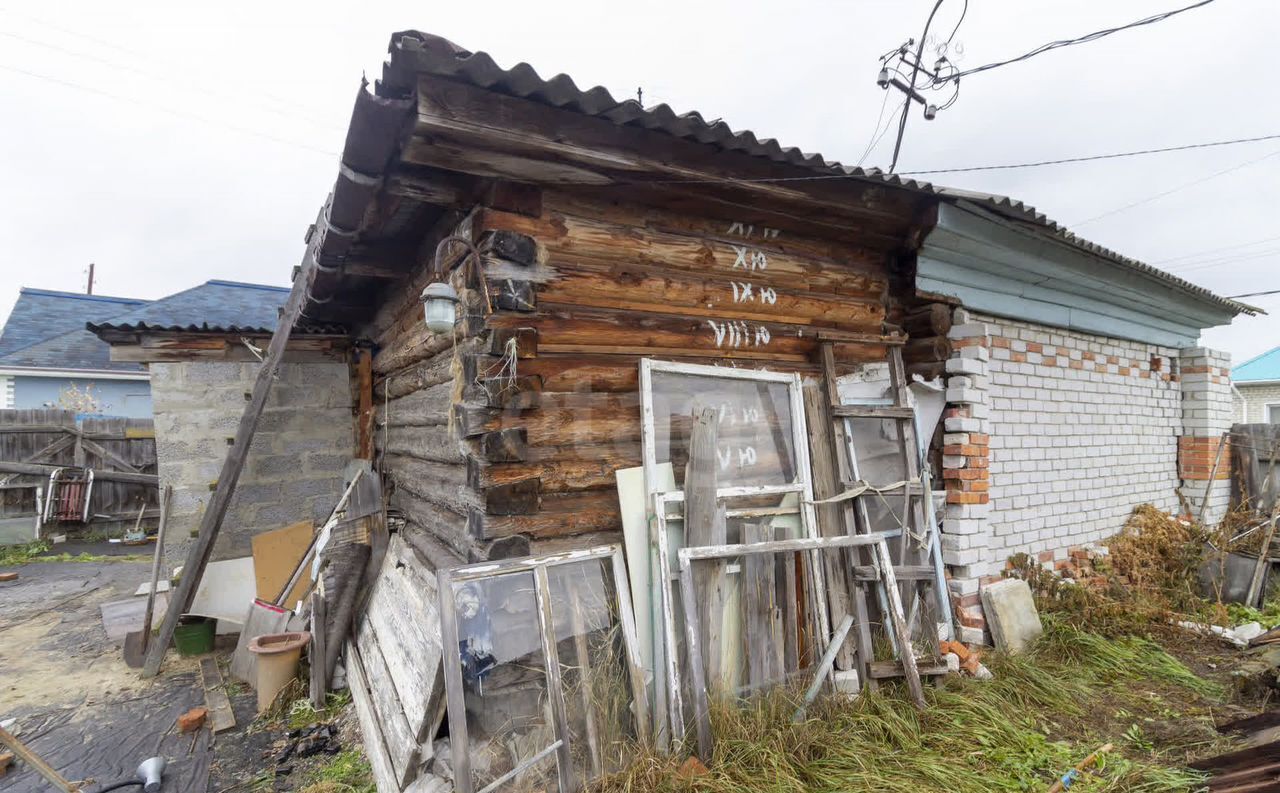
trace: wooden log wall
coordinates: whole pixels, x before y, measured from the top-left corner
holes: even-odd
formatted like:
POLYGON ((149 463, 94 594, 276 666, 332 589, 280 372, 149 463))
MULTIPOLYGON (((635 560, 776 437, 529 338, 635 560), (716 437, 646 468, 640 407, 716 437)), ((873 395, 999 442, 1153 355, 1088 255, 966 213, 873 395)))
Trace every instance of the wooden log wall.
POLYGON ((412 529, 430 533, 462 557, 485 558, 489 542, 513 536, 528 537, 533 548, 562 547, 580 534, 595 542, 618 539, 622 530, 613 471, 642 464, 638 361, 645 357, 816 374, 820 341, 834 340, 839 362, 885 361, 888 352, 880 340, 889 304, 889 253, 790 229, 759 226, 720 207, 698 217, 576 193, 545 191, 531 202, 526 192, 518 206, 481 206, 455 225, 442 225, 423 243, 424 252, 443 234, 458 233, 478 242, 483 253, 485 286, 493 311, 485 317, 484 298, 456 269, 460 251, 447 262, 469 312, 454 340, 426 333, 417 297, 431 279, 425 267, 392 293, 366 331, 379 349, 374 358, 375 441, 388 482, 390 506, 403 510, 412 529))

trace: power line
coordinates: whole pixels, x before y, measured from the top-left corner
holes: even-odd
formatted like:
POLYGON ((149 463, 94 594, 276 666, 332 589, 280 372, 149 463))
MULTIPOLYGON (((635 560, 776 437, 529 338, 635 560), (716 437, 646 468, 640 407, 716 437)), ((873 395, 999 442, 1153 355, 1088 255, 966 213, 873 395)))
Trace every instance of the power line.
POLYGON ((1104 212, 1079 222, 1068 224, 1071 228, 1078 228, 1082 226, 1113 215, 1151 202, 1172 194, 1244 168, 1275 156, 1280 155, 1280 149, 1271 153, 1183 184, 1148 197, 1104 212))
POLYGON ((922 170, 903 172, 899 175, 921 175, 1017 169, 1113 159, 1241 144, 1280 139, 1280 133, 1254 137, 1139 150, 1097 155, 1092 155, 1021 163, 922 170))
POLYGON ((1194 259, 1207 254, 1218 253, 1222 251, 1245 248, 1271 241, 1280 240, 1280 236, 1274 236, 1250 242, 1212 248, 1202 250, 1197 252, 1159 260, 1154 260, 1149 263, 1154 264, 1158 264, 1172 262, 1187 259, 1194 259))
POLYGON ((1259 292, 1249 293, 1227 296, 1227 299, 1233 299, 1280 294, 1280 290, 1269 290, 1259 292))
POLYGON ((928 17, 918 46, 912 71, 905 94, 902 113, 899 123, 897 135, 891 162, 888 171, 893 172, 896 167, 909 115, 910 104, 914 97, 916 80, 920 70, 920 64, 929 28, 943 0, 936 0, 935 4, 928 17))
POLYGON ((1120 26, 1096 31, 1076 38, 1059 40, 1047 43, 1024 54, 1010 59, 995 62, 957 72, 939 80, 938 82, 958 81, 960 78, 1023 61, 1052 50, 1094 41, 1118 32, 1159 22, 1185 12, 1208 5, 1215 0, 1202 0, 1187 6, 1158 14, 1120 26))
POLYGON ((77 90, 157 110, 178 117, 220 127, 243 134, 269 140, 295 148, 299 148, 334 157, 341 156, 338 152, 319 148, 308 144, 276 136, 272 134, 251 128, 230 124, 216 118, 200 115, 183 110, 114 93, 75 82, 38 73, 5 64, 0 64, 1 69, 77 90))

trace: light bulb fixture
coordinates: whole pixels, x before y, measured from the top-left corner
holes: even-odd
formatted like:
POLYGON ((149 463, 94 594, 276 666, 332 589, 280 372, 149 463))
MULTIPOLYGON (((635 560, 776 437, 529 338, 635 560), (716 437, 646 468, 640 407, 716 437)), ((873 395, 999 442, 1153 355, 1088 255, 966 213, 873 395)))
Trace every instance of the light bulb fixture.
POLYGON ((419 299, 423 305, 424 317, 428 330, 435 334, 451 333, 456 322, 459 297, 453 286, 446 282, 434 282, 425 287, 419 299))
POLYGON ((876 84, 883 89, 887 89, 890 83, 889 71, 887 67, 882 67, 877 77, 876 84))
POLYGON ((935 119, 938 111, 937 105, 929 104, 925 107, 923 115, 926 120, 931 120, 935 119))

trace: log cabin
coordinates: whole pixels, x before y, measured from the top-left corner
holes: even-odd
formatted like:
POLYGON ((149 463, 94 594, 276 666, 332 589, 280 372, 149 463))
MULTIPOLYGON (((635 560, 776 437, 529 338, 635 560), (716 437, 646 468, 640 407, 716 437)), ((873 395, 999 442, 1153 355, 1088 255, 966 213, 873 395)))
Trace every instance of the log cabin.
POLYGON ((1000 555, 1022 550, 1055 562, 1074 546, 1101 538, 1107 522, 1132 505, 1109 495, 1082 527, 1069 515, 1024 532, 1026 498, 1011 488, 1003 524, 992 505, 994 469, 1011 485, 1038 482, 1060 495, 1044 455, 1021 457, 993 434, 1038 421, 1017 402, 1060 400, 1065 417, 1037 412, 1066 428, 1053 443, 1084 450, 1067 491, 1097 493, 1098 483, 1152 455, 1159 474, 1140 483, 1162 493, 1196 474, 1179 466, 1183 447, 1199 455, 1214 422, 1180 409, 1182 375, 1217 386, 1223 364, 1195 343, 1198 332, 1251 309, 1076 237, 1019 201, 947 189, 877 170, 847 167, 690 113, 617 100, 601 87, 583 90, 564 74, 545 80, 526 64, 503 70, 488 56, 412 30, 393 35, 381 79, 357 94, 337 180, 307 236, 307 253, 295 276, 305 283, 304 321, 345 327, 362 354, 356 370, 356 447, 373 461, 398 530, 349 656, 356 702, 381 790, 427 789, 440 783, 440 619, 431 572, 469 563, 591 548, 624 541, 616 472, 643 464, 641 361, 647 359, 818 377, 826 361, 840 372, 887 361, 899 345, 909 374, 948 377, 946 417, 934 441, 933 474, 946 487, 943 550, 966 639, 984 639, 977 586, 1004 566, 1000 555), (458 297, 452 332, 433 332, 424 320, 423 291, 446 282, 458 297), (1073 430, 1082 414, 1116 418, 1122 429, 1090 424, 1087 443, 1073 430), (1115 460, 1087 452, 1093 441, 1130 446, 1115 460))

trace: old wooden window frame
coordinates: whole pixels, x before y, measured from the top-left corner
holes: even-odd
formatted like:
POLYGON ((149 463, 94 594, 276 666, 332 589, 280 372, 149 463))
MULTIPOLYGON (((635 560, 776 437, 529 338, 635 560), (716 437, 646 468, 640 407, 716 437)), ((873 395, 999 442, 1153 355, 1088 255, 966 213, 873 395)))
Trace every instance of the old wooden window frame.
MULTIPOLYGON (((797 373, 676 362, 645 358, 639 362, 639 381, 642 415, 642 459, 651 530, 650 546, 656 553, 659 575, 653 575, 653 583, 663 614, 661 644, 654 642, 655 671, 655 718, 661 722, 664 709, 672 738, 678 740, 684 737, 683 706, 676 653, 671 651, 677 644, 671 575, 678 574, 670 565, 671 555, 667 543, 666 504, 684 500, 684 490, 662 491, 658 486, 655 413, 652 387, 654 373, 684 374, 689 376, 783 384, 787 386, 797 481, 781 485, 757 485, 716 489, 717 500, 750 496, 798 494, 799 505, 779 514, 799 514, 803 536, 812 539, 820 538, 813 498, 812 473, 801 376, 797 373)), ((829 617, 825 608, 815 609, 815 629, 819 637, 830 636, 829 617)), ((813 594, 815 582, 810 575, 809 587, 813 594)), ((654 724, 660 736, 663 724, 654 724)), ((730 516, 741 516, 730 510, 730 516)))
MULTIPOLYGON (((863 534, 734 544, 719 546, 685 547, 678 551, 680 585, 683 604, 695 602, 696 596, 692 567, 694 561, 727 560, 749 555, 808 552, 811 576, 816 591, 812 609, 821 615, 826 613, 822 553, 829 550, 861 546, 875 546, 881 559, 888 558, 887 540, 899 536, 899 530, 863 534)), ((699 756, 710 761, 714 740, 710 720, 710 698, 707 690, 701 650, 698 644, 699 623, 696 610, 685 606, 684 611, 685 641, 688 648, 692 691, 695 698, 695 723, 699 756)), ((825 628, 820 635, 824 645, 831 640, 831 631, 825 628)), ((834 676, 832 670, 827 669, 827 678, 834 676)), ((892 586, 892 570, 888 574, 892 586)))
POLYGON ((453 589, 454 584, 522 573, 533 573, 539 633, 544 657, 546 679, 556 740, 531 757, 522 759, 515 769, 491 782, 478 793, 485 793, 498 788, 552 753, 556 753, 560 793, 573 793, 579 788, 573 770, 566 702, 560 676, 559 654, 556 647, 548 568, 608 559, 611 564, 633 700, 637 735, 643 742, 648 734, 649 719, 647 694, 639 652, 625 561, 621 544, 609 544, 588 549, 556 554, 473 564, 438 570, 439 594, 447 709, 453 752, 454 783, 458 793, 476 793, 470 767, 469 742, 456 610, 453 589))

